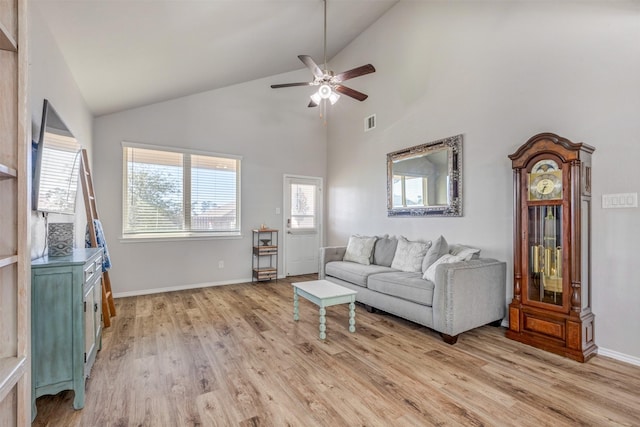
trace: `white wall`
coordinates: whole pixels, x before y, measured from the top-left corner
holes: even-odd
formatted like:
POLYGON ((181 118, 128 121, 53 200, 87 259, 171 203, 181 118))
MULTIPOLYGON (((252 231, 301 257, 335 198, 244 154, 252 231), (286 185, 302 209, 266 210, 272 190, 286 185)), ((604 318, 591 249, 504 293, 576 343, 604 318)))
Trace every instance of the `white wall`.
MULTIPOLYGON (((42 117, 43 100, 48 99, 81 145, 91 154, 93 118, 79 90, 62 54, 36 4, 31 1, 29 9, 29 75, 30 97, 29 103, 32 121, 32 138, 37 141, 42 117)), ((86 224, 86 218, 82 196, 81 188, 79 187, 75 216, 67 215, 50 214, 47 222, 75 222, 75 243, 76 247, 84 247, 84 235, 86 224)), ((32 229, 31 254, 32 259, 46 254, 45 222, 41 214, 32 213, 31 218, 32 229)))
MULTIPOLYGON (((640 364, 640 345, 635 328, 640 322, 640 289, 634 264, 640 249, 640 213, 638 209, 602 210, 601 194, 640 191, 640 49, 640 7, 637 2, 585 2, 581 3, 535 2, 423 2, 402 0, 330 62, 336 72, 370 62, 377 68, 377 73, 349 81, 347 85, 371 95, 364 103, 341 99, 329 124, 327 190, 328 244, 345 244, 350 234, 401 234, 411 238, 434 238, 442 233, 449 241, 481 246, 483 256, 505 260, 512 272, 512 170, 508 156, 533 135, 547 131, 596 147, 593 159, 592 305, 596 318, 596 341, 602 352, 630 358, 640 364), (464 134, 464 218, 387 218, 385 153, 457 134, 464 134), (363 133, 363 117, 377 113, 377 129, 363 133)), ((508 278, 506 304, 512 299, 512 277, 508 278)))
MULTIPOLYGON (((307 109, 308 95, 303 88, 272 90, 269 84, 305 80, 309 74, 302 70, 295 72, 212 91, 97 118, 94 125, 95 154, 94 171, 96 197, 113 265, 110 275, 115 296, 171 289, 175 287, 250 281, 251 275, 252 229, 263 223, 281 229, 283 215, 274 213, 283 206, 283 173, 325 177, 326 167, 326 128, 314 109, 307 109), (177 147, 243 156, 241 206, 242 239, 174 241, 134 243, 120 241, 122 225, 122 141, 177 147), (224 261, 224 269, 218 269, 218 261, 224 261)), ((279 267, 282 272, 282 248, 279 267)))

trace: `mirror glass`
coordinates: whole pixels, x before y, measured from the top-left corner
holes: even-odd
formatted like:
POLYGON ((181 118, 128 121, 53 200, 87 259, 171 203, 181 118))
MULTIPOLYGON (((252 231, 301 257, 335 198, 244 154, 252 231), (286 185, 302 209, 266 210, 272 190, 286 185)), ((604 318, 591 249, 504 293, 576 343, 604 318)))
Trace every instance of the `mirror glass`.
POLYGON ((462 134, 451 137, 408 148, 387 154, 387 200, 388 216, 462 216, 462 134))
POLYGON ((75 213, 75 207, 80 161, 80 147, 77 141, 66 126, 50 103, 44 100, 43 115, 39 141, 36 149, 34 163, 33 194, 33 209, 38 211, 55 213, 70 214, 75 213))

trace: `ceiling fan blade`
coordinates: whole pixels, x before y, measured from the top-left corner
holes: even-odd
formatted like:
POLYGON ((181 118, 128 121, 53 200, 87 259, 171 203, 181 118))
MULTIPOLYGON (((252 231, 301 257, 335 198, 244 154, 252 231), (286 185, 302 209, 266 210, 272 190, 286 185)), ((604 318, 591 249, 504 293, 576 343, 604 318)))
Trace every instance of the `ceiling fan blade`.
POLYGON ((309 86, 313 84, 310 82, 301 82, 297 83, 277 84, 271 85, 271 88, 281 88, 286 87, 305 86, 309 86))
POLYGON ((368 95, 345 86, 341 85, 336 85, 334 88, 336 91, 360 101, 365 101, 368 97, 368 95))
POLYGON ((375 72, 376 71, 373 65, 367 64, 338 74, 331 79, 337 83, 338 83, 357 77, 375 72))
POLYGON ((299 55, 298 57, 312 72, 314 76, 318 78, 323 78, 324 74, 317 64, 315 62, 310 56, 306 55, 299 55))
POLYGON ((312 99, 308 105, 309 108, 316 107, 319 105, 314 101, 312 99))

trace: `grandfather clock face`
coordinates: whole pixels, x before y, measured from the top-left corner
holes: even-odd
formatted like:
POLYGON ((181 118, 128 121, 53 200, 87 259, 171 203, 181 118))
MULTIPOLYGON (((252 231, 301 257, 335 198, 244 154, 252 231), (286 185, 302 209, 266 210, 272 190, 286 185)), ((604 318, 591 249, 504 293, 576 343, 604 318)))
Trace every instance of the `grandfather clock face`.
POLYGON ((533 167, 528 175, 528 201, 549 200, 559 200, 563 198, 562 177, 562 172, 554 160, 546 159, 537 162, 533 167))

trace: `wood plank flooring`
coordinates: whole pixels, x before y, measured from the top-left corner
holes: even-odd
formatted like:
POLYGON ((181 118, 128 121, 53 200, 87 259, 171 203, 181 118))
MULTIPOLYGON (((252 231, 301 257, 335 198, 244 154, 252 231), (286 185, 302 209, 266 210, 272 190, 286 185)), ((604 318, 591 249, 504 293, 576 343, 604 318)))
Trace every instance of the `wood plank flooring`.
POLYGON ((369 313, 357 305, 356 334, 348 333, 348 307, 344 305, 327 308, 327 341, 318 340, 318 308, 304 299, 300 299, 300 322, 292 322, 292 281, 315 280, 315 274, 273 282, 233 285, 118 299, 112 326, 104 331, 103 344, 87 385, 85 409, 73 411, 71 391, 39 398, 35 426, 438 426, 585 426, 640 426, 640 368, 598 355, 585 365, 504 338, 504 329, 487 326, 462 334, 454 347, 443 343, 436 332, 387 314, 369 313))

